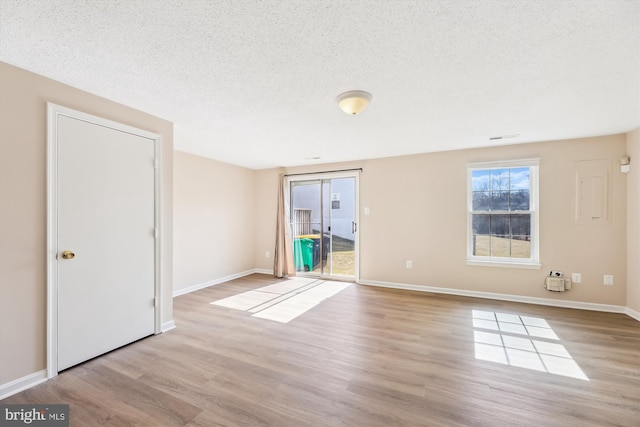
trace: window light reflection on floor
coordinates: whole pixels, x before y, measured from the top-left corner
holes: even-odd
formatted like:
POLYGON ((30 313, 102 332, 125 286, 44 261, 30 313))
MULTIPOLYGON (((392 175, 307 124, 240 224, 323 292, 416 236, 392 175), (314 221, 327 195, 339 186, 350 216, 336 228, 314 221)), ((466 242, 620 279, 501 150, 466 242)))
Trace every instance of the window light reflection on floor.
POLYGON ((209 304, 250 312, 255 317, 283 323, 287 323, 350 286, 350 283, 330 281, 308 278, 290 278, 277 283, 215 301, 209 304))
POLYGON ((559 338, 548 324, 545 319, 511 314, 476 310, 472 310, 473 316, 475 355, 476 359, 487 361, 584 380, 589 380, 581 369, 563 345, 557 342, 559 338))

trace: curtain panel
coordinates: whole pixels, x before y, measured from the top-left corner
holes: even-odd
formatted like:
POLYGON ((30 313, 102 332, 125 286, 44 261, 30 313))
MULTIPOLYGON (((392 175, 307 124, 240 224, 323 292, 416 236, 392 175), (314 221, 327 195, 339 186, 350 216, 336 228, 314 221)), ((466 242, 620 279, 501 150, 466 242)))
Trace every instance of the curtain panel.
POLYGON ((295 270, 293 257, 292 240, 290 234, 289 219, 289 209, 287 180, 284 174, 280 174, 277 207, 276 242, 274 253, 274 275, 279 278, 296 275, 295 270))

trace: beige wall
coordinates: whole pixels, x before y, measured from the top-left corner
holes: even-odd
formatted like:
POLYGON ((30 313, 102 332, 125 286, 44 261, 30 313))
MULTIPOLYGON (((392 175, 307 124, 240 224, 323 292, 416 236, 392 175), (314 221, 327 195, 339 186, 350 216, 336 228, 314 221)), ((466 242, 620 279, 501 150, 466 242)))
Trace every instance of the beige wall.
POLYGON ((46 365, 46 126, 46 103, 50 102, 99 116, 162 135, 163 153, 163 232, 162 265, 164 279, 163 290, 163 322, 172 321, 172 203, 173 127, 172 123, 0 62, 0 385, 44 369, 46 365))
POLYGON ((631 159, 631 170, 627 175, 627 279, 627 306, 640 314, 640 127, 627 134, 627 153, 631 159))
MULTIPOLYGON (((618 171, 618 159, 627 151, 625 134, 593 138, 515 145, 427 154, 291 169, 286 172, 316 171, 358 167, 364 168, 360 182, 361 209, 360 224, 360 280, 441 287, 624 306, 626 302, 626 177, 618 171), (466 265, 466 163, 540 157, 540 257, 543 265, 540 270, 471 266, 466 265), (611 193, 612 220, 610 225, 590 226, 576 224, 573 219, 575 191, 574 161, 608 159, 611 163, 611 193), (582 284, 576 284, 570 292, 552 293, 543 289, 542 283, 549 269, 563 270, 568 276, 573 272, 582 273, 582 284), (602 282, 604 274, 614 274, 614 287, 605 287, 602 282), (413 260, 413 270, 405 269, 405 260, 413 260), (370 216, 361 214, 364 207, 370 207, 370 216)), ((260 213, 275 210, 275 198, 260 200, 257 209, 260 213)), ((263 240, 273 237, 273 229, 264 225, 257 230, 265 233, 263 240)), ((260 171, 267 177, 270 172, 260 171)))
POLYGON ((255 268, 254 253, 255 219, 255 171, 176 151, 174 158, 174 291, 178 291, 255 268))
POLYGON ((279 175, 285 171, 282 169, 268 169, 256 171, 255 178, 256 197, 255 234, 254 260, 256 269, 273 271, 273 259, 275 244, 275 235, 277 206, 276 202, 277 198, 279 181, 279 175), (267 250, 269 253, 269 257, 264 256, 267 250))

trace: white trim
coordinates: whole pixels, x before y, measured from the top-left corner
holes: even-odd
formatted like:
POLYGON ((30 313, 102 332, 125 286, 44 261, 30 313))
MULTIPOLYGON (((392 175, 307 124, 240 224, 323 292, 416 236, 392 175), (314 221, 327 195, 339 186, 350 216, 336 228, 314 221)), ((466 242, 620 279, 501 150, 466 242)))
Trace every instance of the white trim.
POLYGON ((154 215, 155 237, 154 243, 155 281, 154 287, 155 291, 155 307, 154 332, 157 334, 164 332, 164 325, 162 325, 163 314, 162 293, 163 286, 162 263, 163 250, 162 215, 163 197, 162 172, 163 168, 162 153, 162 140, 160 135, 155 135, 154 140, 154 164, 155 174, 154 178, 155 182, 154 187, 154 215))
POLYGON ((625 314, 629 316, 638 321, 640 321, 640 312, 634 310, 629 307, 625 307, 625 314))
POLYGON ((58 307, 57 288, 58 266, 56 261, 57 243, 57 176, 57 125, 56 112, 53 104, 47 103, 47 110, 47 307, 46 330, 47 334, 46 341, 46 368, 47 378, 51 378, 57 375, 57 352, 58 336, 57 331, 58 307))
MULTIPOLYGON (((512 160, 467 164, 467 265, 482 266, 489 266, 538 269, 541 267, 539 249, 540 234, 539 229, 539 218, 540 214, 539 199, 539 157, 530 159, 512 160), (472 174, 474 170, 480 170, 504 168, 512 168, 514 167, 528 167, 530 171, 530 203, 529 210, 521 213, 530 215, 531 221, 530 255, 530 259, 520 259, 481 257, 473 256, 473 238, 472 227, 473 215, 485 213, 472 210, 472 174)), ((487 211, 486 213, 508 214, 510 212, 498 211, 487 211)), ((514 210, 514 214, 520 213, 514 210)))
POLYGON ((1 385, 0 386, 0 401, 8 397, 44 382, 47 381, 47 373, 46 369, 44 369, 1 385))
POLYGON ((162 333, 162 276, 161 261, 162 239, 162 161, 161 157, 162 147, 162 140, 160 135, 48 102, 47 107, 47 304, 46 375, 48 379, 58 375, 57 355, 58 333, 57 327, 58 311, 58 301, 57 236, 58 213, 57 198, 57 152, 58 116, 64 116, 135 135, 154 141, 155 192, 154 196, 155 222, 155 282, 154 333, 162 333))
POLYGON ((515 167, 522 167, 539 166, 540 162, 539 158, 528 158, 530 159, 506 160, 500 161, 482 162, 470 163, 466 166, 473 169, 496 169, 506 167, 504 168, 515 167))
MULTIPOLYGON (((173 291, 173 297, 175 297, 193 292, 212 286, 216 285, 236 279, 250 275, 259 272, 255 269, 253 269, 238 273, 237 273, 219 278, 208 281, 183 288, 178 289, 173 291)), ((272 275, 272 272, 267 273, 272 275)))
POLYGON ((362 227, 361 228, 360 213, 360 173, 356 173, 355 176, 355 217, 354 219, 356 224, 354 248, 355 263, 354 268, 355 269, 354 274, 353 280, 357 283, 360 278, 360 235, 362 227))
POLYGON ((483 266, 494 267, 511 268, 532 269, 541 269, 542 264, 538 263, 524 262, 510 261, 506 261, 502 262, 497 260, 488 258, 489 259, 484 260, 480 258, 476 258, 472 259, 467 259, 466 261, 467 265, 483 266))
MULTIPOLYGON (((370 286, 435 293, 498 300, 541 305, 567 308, 615 313, 623 313, 633 317, 628 311, 634 311, 627 307, 615 305, 611 305, 565 300, 557 300, 545 298, 523 296, 507 294, 485 292, 460 289, 437 287, 398 283, 369 280, 361 280, 358 284, 370 286)), ((640 313, 636 313, 640 318, 640 313)))
POLYGON ((171 321, 164 322, 162 325, 161 329, 162 333, 166 332, 175 328, 176 328, 176 324, 175 324, 174 320, 169 320, 171 321))

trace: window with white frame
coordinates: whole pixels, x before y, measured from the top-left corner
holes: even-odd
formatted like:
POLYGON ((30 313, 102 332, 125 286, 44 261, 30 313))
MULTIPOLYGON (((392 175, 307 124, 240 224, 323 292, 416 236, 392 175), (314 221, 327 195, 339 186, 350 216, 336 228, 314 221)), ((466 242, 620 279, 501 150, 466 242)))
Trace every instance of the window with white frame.
POLYGON ((468 164, 468 251, 467 259, 469 264, 485 264, 539 268, 538 249, 539 245, 538 230, 538 159, 468 164))

